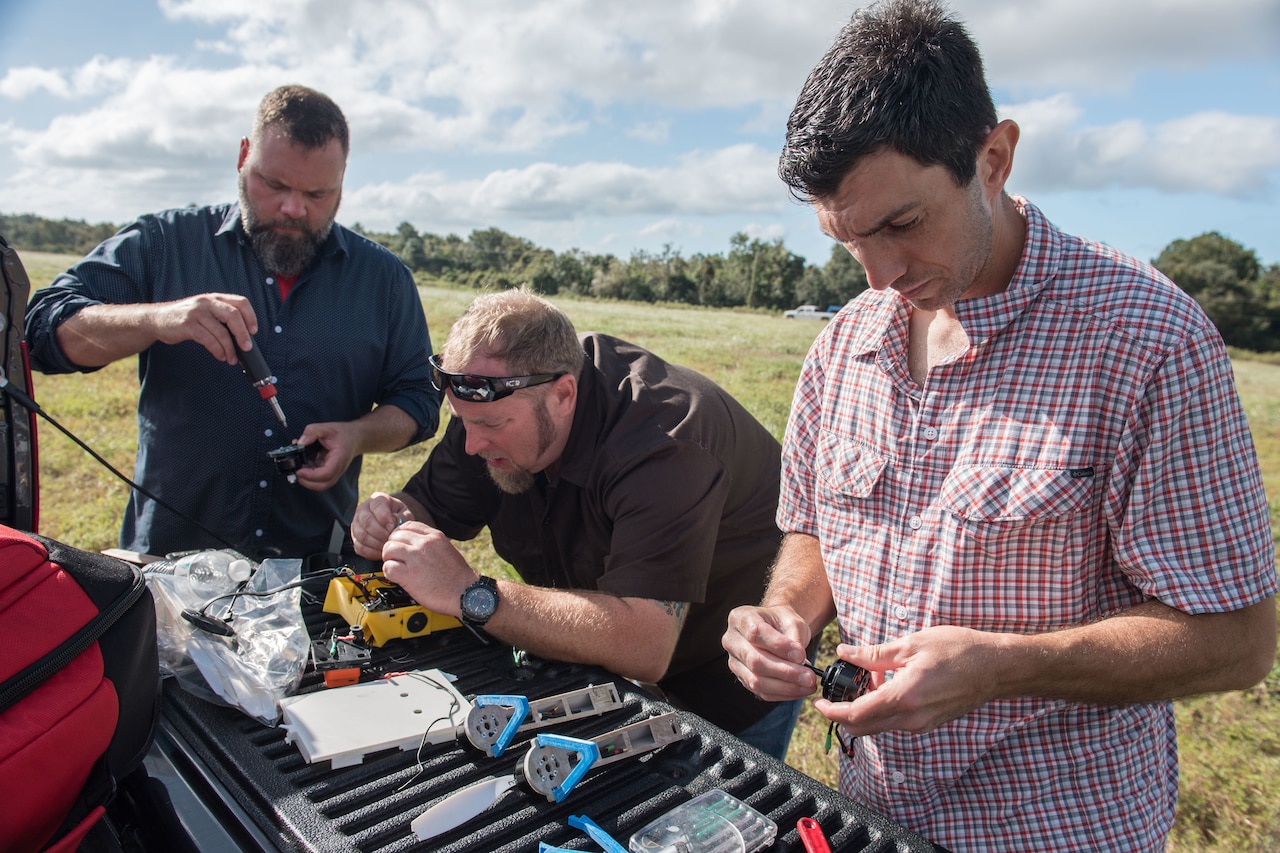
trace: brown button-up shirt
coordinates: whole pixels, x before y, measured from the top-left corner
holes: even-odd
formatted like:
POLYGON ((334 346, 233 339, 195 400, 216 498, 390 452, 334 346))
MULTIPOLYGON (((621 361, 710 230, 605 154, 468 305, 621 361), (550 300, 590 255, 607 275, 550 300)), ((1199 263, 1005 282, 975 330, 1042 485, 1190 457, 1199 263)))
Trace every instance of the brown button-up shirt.
POLYGON ((720 642, 732 607, 759 603, 781 537, 775 522, 779 483, 780 446, 773 436, 728 393, 697 372, 667 362, 639 347, 599 333, 581 334, 585 354, 572 430, 558 469, 521 496, 503 493, 487 478, 482 459, 466 454, 464 427, 454 418, 421 469, 404 490, 424 505, 445 534, 459 541, 472 538, 488 525, 496 552, 530 584, 565 589, 591 589, 622 596, 691 603, 667 676, 659 684, 670 700, 730 731, 741 731, 773 707, 749 694, 731 674, 720 642))

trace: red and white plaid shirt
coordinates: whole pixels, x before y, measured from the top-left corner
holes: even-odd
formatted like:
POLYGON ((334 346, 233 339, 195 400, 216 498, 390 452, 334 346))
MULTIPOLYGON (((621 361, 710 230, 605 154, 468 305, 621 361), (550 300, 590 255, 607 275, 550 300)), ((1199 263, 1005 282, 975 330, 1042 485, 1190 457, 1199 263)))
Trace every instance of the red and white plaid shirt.
MULTIPOLYGON (((779 527, 819 537, 844 643, 875 645, 935 625, 958 625, 991 632, 1038 633, 1089 623, 1153 598, 1190 613, 1227 611, 1258 603, 1276 591, 1274 542, 1255 452, 1221 336, 1195 302, 1152 268, 1108 248, 1061 233, 1029 202, 1015 198, 1028 225, 1023 257, 1006 292, 955 303, 971 347, 932 368, 922 389, 907 374, 908 304, 891 291, 864 293, 832 320, 813 345, 800 378, 784 442, 779 527)), ((1177 796, 1177 747, 1171 703, 1109 707, 1027 698, 996 701, 924 735, 896 732, 856 739, 853 760, 841 759, 842 792, 952 850, 1163 850, 1177 796)))

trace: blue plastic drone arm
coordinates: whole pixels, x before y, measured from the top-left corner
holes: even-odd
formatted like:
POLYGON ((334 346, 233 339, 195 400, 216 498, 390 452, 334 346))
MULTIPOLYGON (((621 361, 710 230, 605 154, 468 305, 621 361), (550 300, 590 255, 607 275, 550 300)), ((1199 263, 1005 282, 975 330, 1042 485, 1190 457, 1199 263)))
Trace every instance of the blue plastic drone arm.
POLYGON ((530 703, 526 697, 517 695, 484 694, 476 697, 472 703, 476 706, 514 706, 514 712, 492 747, 491 752, 493 757, 501 757, 514 738, 520 727, 530 715, 530 703))
POLYGON ((561 802, 600 757, 597 745, 592 741, 560 735, 548 734, 539 734, 535 740, 538 747, 556 747, 580 754, 582 758, 566 776, 563 782, 552 790, 555 802, 561 802))
POLYGON ((591 838, 607 853, 628 853, 627 849, 614 839, 602 828, 585 815, 577 816, 571 815, 568 819, 569 825, 582 830, 591 838))
MULTIPOLYGON (((577 816, 571 815, 568 819, 569 826, 582 830, 607 853, 628 853, 627 849, 614 839, 602 828, 585 815, 577 816)), ((567 848, 557 847, 545 842, 539 842, 538 853, 577 853, 567 848)))

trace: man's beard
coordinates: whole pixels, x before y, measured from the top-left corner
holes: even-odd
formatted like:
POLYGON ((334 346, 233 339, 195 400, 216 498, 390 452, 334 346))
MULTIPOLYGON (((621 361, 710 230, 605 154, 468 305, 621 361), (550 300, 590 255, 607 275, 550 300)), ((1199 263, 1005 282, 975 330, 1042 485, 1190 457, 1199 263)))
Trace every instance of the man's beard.
MULTIPOLYGON (((485 469, 492 482, 503 492, 513 495, 523 494, 531 489, 535 481, 535 473, 515 466, 510 470, 499 470, 486 463, 485 469)), ((540 457, 550 445, 554 437, 554 426, 546 407, 545 398, 535 409, 535 414, 537 437, 537 451, 534 458, 540 457)))
POLYGON ((257 215, 248 202, 244 176, 242 171, 239 196, 242 223, 257 256, 269 272, 286 277, 297 276, 307 267, 329 235, 333 224, 332 217, 319 229, 311 229, 304 220, 284 218, 264 222, 258 219, 257 215), (299 234, 284 233, 273 230, 280 227, 300 230, 299 234))

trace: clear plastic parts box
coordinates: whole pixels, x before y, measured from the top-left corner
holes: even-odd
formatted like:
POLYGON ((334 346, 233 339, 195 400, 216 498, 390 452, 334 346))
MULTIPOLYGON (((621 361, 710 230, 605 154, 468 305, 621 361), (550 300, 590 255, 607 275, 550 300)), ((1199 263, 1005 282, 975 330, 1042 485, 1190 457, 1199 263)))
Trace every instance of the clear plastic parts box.
POLYGON ((719 789, 712 789, 673 809, 634 833, 629 840, 629 850, 633 853, 754 853, 769 846, 777 835, 776 823, 749 805, 719 789))

